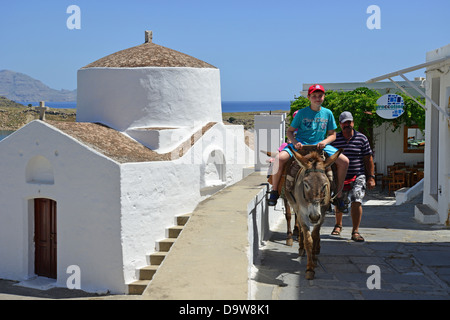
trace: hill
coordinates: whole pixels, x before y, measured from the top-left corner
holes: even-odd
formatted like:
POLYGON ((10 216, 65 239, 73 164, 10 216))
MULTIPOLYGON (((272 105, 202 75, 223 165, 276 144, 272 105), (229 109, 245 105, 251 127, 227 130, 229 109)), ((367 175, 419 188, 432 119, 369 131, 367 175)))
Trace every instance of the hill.
POLYGON ((1 109, 6 108, 19 108, 24 107, 23 105, 10 100, 3 96, 0 96, 0 107, 1 109))
MULTIPOLYGON (((0 97, 0 130, 4 130, 13 131, 18 129, 32 120, 39 119, 39 111, 34 107, 27 107, 10 100, 4 97, 0 97)), ((63 109, 49 108, 46 114, 46 120, 67 121, 75 121, 76 117, 76 109, 63 109)))
POLYGON ((53 101, 57 102, 70 101, 76 101, 76 90, 59 90, 53 89, 44 84, 40 81, 33 78, 25 74, 8 70, 0 70, 0 96, 4 96, 11 100, 18 101, 53 101))

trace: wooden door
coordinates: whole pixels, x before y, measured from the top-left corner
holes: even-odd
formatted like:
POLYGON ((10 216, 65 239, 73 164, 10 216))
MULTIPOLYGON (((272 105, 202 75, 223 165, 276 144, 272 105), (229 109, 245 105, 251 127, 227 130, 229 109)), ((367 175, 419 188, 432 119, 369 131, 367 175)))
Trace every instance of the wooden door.
POLYGON ((39 199, 35 199, 35 272, 38 276, 42 276, 56 279, 57 275, 56 268, 57 255, 56 218, 56 202, 49 199, 39 199))

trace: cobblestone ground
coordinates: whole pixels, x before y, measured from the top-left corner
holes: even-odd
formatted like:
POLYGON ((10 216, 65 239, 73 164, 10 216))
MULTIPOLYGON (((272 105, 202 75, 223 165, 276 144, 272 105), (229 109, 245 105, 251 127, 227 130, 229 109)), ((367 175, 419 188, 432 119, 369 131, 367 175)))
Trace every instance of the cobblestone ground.
POLYGON ((357 243, 351 240, 352 223, 350 215, 344 215, 343 231, 340 236, 332 236, 331 232, 335 223, 334 213, 327 215, 321 234, 321 250, 314 280, 306 280, 303 275, 306 268, 306 257, 298 258, 298 241, 291 247, 285 245, 286 224, 279 205, 274 209, 280 211, 280 221, 270 240, 264 246, 260 263, 253 269, 252 295, 254 299, 282 300, 301 299, 338 299, 342 300, 401 299, 450 299, 450 229, 441 226, 421 224, 414 219, 414 205, 422 201, 421 195, 410 202, 399 206, 395 206, 395 199, 377 189, 366 194, 360 231, 366 241, 362 243, 357 243))

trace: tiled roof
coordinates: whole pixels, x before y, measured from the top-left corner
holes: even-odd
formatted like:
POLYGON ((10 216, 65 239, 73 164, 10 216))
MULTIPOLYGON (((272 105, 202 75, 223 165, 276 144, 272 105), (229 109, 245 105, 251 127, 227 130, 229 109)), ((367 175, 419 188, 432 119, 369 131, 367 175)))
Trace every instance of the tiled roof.
POLYGON ((89 64, 81 69, 98 67, 109 68, 124 68, 147 67, 181 67, 204 68, 216 68, 210 64, 188 55, 147 41, 146 43, 114 53, 89 64))
POLYGON ((174 150, 164 154, 160 154, 148 148, 118 131, 115 130, 101 124, 84 122, 45 121, 46 122, 102 154, 120 163, 139 162, 164 161, 171 161, 183 156, 198 139, 216 123, 210 122, 197 132, 190 137, 187 137, 185 141, 178 147, 174 150))

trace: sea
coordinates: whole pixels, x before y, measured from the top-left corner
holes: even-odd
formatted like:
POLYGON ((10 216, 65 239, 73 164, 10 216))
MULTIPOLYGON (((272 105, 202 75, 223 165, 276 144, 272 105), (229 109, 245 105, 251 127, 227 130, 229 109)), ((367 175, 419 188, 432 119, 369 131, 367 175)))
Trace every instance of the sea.
MULTIPOLYGON (((282 110, 286 111, 290 111, 290 101, 222 101, 222 113, 239 112, 268 111, 282 110)), ((74 109, 76 108, 76 102, 45 102, 46 106, 51 108, 74 109)), ((33 106, 39 106, 39 102, 17 102, 26 106, 30 104, 33 106)))
POLYGON ((4 130, 0 130, 0 141, 5 138, 9 135, 15 131, 4 130))
MULTIPOLYGON (((290 109, 290 101, 222 101, 222 112, 224 113, 241 112, 276 111, 280 110, 288 112, 290 109)), ((76 102, 45 102, 45 106, 52 108, 71 109, 76 109, 76 102)), ((3 139, 14 131, 4 131, 0 130, 0 140, 3 139)), ((17 102, 26 106, 30 105, 35 106, 39 106, 39 102, 21 102, 17 101, 17 102)))
POLYGON ((246 112, 267 111, 276 111, 278 110, 289 111, 290 107, 291 101, 222 101, 222 113, 239 112, 246 112))

